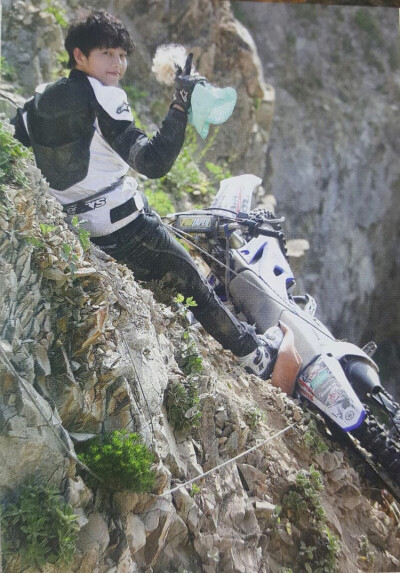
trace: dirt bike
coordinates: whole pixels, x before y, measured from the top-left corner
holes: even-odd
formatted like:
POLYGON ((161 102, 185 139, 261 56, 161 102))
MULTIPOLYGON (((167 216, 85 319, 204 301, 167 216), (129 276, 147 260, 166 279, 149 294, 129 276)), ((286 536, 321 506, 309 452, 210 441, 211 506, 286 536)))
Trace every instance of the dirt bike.
POLYGON ((283 218, 276 218, 273 214, 262 209, 251 210, 252 193, 262 180, 253 175, 244 175, 224 180, 210 208, 172 214, 165 218, 173 232, 190 243, 209 269, 208 280, 222 300, 231 305, 238 317, 254 325, 260 334, 281 321, 292 330, 296 350, 301 359, 301 366, 296 376, 293 395, 310 404, 334 427, 356 438, 356 443, 369 453, 368 457, 394 488, 398 497, 400 490, 400 407, 381 384, 377 366, 371 357, 377 346, 371 342, 362 349, 351 343, 339 340, 315 317, 316 303, 309 294, 298 296, 292 294, 295 281, 288 259, 285 239, 282 229, 283 218))

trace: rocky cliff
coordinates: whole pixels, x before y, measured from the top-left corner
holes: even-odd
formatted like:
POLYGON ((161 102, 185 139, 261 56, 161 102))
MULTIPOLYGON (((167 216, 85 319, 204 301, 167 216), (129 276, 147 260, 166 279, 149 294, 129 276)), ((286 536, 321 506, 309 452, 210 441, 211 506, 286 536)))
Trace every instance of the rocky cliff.
MULTIPOLYGON (((4 505, 30 476, 57 485, 78 517, 79 535, 73 563, 62 568, 65 573, 146 571, 265 572, 306 567, 329 567, 328 571, 391 570, 399 566, 400 548, 394 501, 374 495, 370 484, 362 479, 364 465, 349 466, 348 458, 335 442, 327 444, 315 421, 277 390, 255 377, 244 374, 231 357, 198 328, 194 333, 197 354, 203 365, 195 380, 199 395, 200 423, 179 432, 170 416, 167 389, 188 380, 179 365, 186 346, 183 328, 172 309, 154 301, 153 295, 135 282, 131 272, 94 248, 84 252, 76 234, 66 227, 59 205, 49 196, 37 170, 27 160, 16 179, 2 186, 0 219, 1 341, 0 351, 1 393, 0 400, 1 440, 0 496, 4 505), (74 448, 95 434, 117 429, 140 433, 155 455, 156 483, 150 494, 108 490, 101 484, 85 486, 74 448), (201 477, 194 484, 186 482, 201 477)), ((7 560, 6 573, 19 572, 22 565, 17 557, 7 560)), ((60 569, 48 564, 42 571, 52 573, 60 569)), ((182 409, 179 416, 190 419, 192 412, 182 409)))
MULTIPOLYGON (((311 5, 281 5, 251 2, 234 2, 236 14, 247 27, 256 43, 266 79, 276 90, 276 103, 264 178, 266 189, 277 197, 279 213, 286 215, 289 235, 309 239, 310 247, 301 274, 301 285, 318 299, 320 315, 334 330, 337 336, 364 343, 372 338, 390 347, 399 346, 399 306, 397 296, 400 286, 400 270, 398 253, 400 209, 399 129, 400 59, 397 9, 311 5)), ((398 387, 396 376, 392 382, 398 387)))
MULTIPOLYGON (((186 348, 185 328, 174 310, 154 300, 153 295, 134 280, 132 273, 93 247, 85 252, 75 230, 67 228, 58 204, 48 195, 45 183, 29 158, 16 162, 13 174, 2 180, 0 218, 0 326, 1 330, 0 363, 0 438, 1 444, 0 497, 5 504, 31 475, 56 485, 78 516, 79 534, 74 561, 62 569, 65 573, 146 571, 263 572, 314 570, 399 570, 400 548, 397 505, 365 476, 365 466, 349 456, 342 445, 326 441, 317 421, 278 391, 239 369, 230 355, 200 329, 192 331, 201 368, 195 379, 199 397, 193 409, 201 412, 200 423, 179 431, 171 416, 168 389, 188 386, 190 381, 181 364, 186 348), (151 493, 120 492, 88 483, 74 453, 91 435, 117 429, 139 433, 154 453, 156 481, 151 493), (207 472, 199 481, 183 485, 207 472)), ((195 30, 199 54, 209 50, 208 59, 202 63, 210 78, 224 79, 215 62, 225 58, 231 75, 224 80, 238 88, 247 123, 242 122, 243 156, 254 157, 254 171, 261 173, 268 134, 266 127, 270 118, 272 90, 264 87, 252 40, 230 14, 228 2, 191 2, 113 2, 113 8, 128 18, 141 44, 131 77, 140 79, 155 45, 195 30), (231 50, 234 30, 240 30, 235 51, 231 50)), ((21 74, 23 49, 6 41, 21 38, 31 47, 32 77, 24 88, 26 94, 34 82, 50 79, 62 28, 57 28, 57 18, 43 2, 4 2, 5 48, 3 52, 21 74), (54 48, 45 52, 45 36, 54 48)), ((21 562, 16 558, 8 561, 7 573, 20 572, 21 562)), ((147 89, 161 98, 165 96, 148 78, 147 89)), ((181 417, 190 420, 194 411, 181 407, 181 417)), ((46 564, 44 572, 53 573, 57 567, 46 564)), ((239 123, 234 136, 239 139, 239 123)))

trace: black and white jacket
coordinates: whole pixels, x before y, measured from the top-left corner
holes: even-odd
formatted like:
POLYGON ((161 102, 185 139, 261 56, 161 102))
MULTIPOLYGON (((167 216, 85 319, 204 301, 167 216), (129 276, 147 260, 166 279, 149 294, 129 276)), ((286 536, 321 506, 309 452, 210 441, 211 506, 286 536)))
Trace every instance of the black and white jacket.
POLYGON ((29 100, 12 121, 15 127, 15 135, 25 146, 32 146, 38 166, 49 183, 51 192, 64 206, 66 210, 75 203, 87 200, 83 218, 88 222, 84 224, 91 232, 92 236, 106 235, 126 225, 137 216, 137 209, 132 207, 132 199, 136 196, 137 183, 133 178, 125 176, 130 167, 150 178, 159 178, 168 173, 176 159, 183 144, 187 118, 185 113, 175 109, 170 109, 159 130, 150 140, 142 130, 135 126, 125 91, 118 87, 107 86, 78 70, 72 70, 68 78, 63 78, 51 84, 44 84, 38 87, 33 98, 29 100), (102 190, 107 190, 103 197, 102 190))

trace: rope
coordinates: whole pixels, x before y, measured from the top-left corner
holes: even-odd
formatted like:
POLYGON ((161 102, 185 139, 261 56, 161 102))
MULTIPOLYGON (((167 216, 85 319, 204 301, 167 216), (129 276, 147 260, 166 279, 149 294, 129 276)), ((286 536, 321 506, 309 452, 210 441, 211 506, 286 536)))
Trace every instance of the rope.
POLYGON ((237 460, 270 442, 279 436, 285 433, 290 429, 297 425, 298 422, 294 422, 276 433, 260 443, 234 457, 229 459, 221 464, 207 471, 184 483, 161 494, 157 497, 164 497, 173 493, 215 472, 229 464, 237 460))
MULTIPOLYGON (((123 342, 127 353, 131 362, 134 372, 146 405, 149 417, 149 424, 147 424, 146 428, 151 424, 152 432, 152 438, 154 438, 155 432, 152 420, 152 416, 149 404, 145 393, 134 361, 130 351, 129 345, 128 345, 123 332, 121 329, 120 334, 123 342)), ((136 404, 139 415, 140 415, 140 410, 137 404, 136 404)))
MULTIPOLYGON (((74 460, 76 464, 89 473, 100 482, 105 485, 103 480, 98 476, 87 466, 69 449, 64 441, 60 436, 55 429, 55 423, 50 424, 50 420, 48 420, 39 403, 36 397, 31 391, 31 387, 20 375, 9 360, 2 347, 0 345, 0 359, 9 371, 18 381, 24 389, 43 418, 44 418, 46 425, 51 431, 59 442, 61 443, 62 447, 66 452, 68 457, 74 460)), ((67 433, 59 421, 56 425, 60 427, 62 432, 65 434, 67 433)), ((51 415, 51 420, 53 417, 53 412, 51 415)))

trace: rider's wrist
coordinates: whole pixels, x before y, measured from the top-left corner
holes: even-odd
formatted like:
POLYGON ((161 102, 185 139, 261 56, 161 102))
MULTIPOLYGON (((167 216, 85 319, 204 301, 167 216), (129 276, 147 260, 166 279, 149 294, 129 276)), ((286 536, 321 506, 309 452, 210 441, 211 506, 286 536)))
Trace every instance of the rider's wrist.
POLYGON ((184 113, 186 113, 186 111, 181 105, 177 103, 173 103, 171 106, 172 109, 176 109, 184 113))

